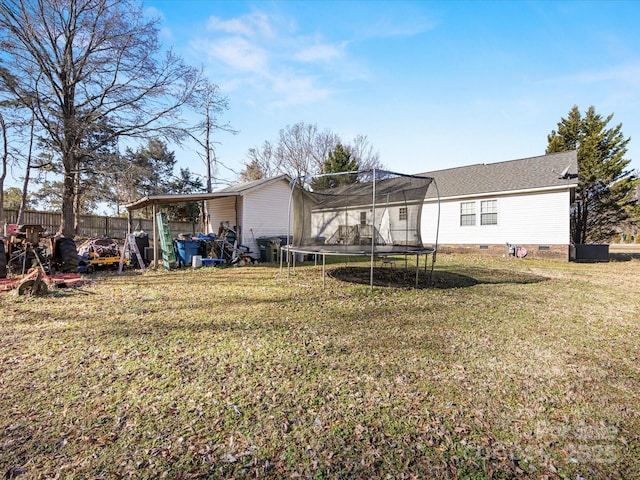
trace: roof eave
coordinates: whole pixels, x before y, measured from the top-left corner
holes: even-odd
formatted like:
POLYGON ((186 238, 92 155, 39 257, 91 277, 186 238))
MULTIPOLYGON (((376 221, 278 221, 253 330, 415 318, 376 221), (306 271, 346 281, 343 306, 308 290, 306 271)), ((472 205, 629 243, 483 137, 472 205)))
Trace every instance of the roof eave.
POLYGON ((221 197, 233 197, 241 195, 235 192, 217 193, 213 193, 189 194, 174 194, 160 195, 146 196, 131 203, 123 205, 123 207, 130 211, 144 208, 151 205, 168 204, 188 202, 193 202, 211 199, 221 197))
MULTIPOLYGON (((578 186, 578 183, 569 183, 571 184, 524 189, 497 191, 493 191, 477 193, 466 194, 446 196, 440 196, 439 201, 451 200, 466 199, 482 197, 487 197, 528 194, 537 193, 542 193, 556 191, 569 190, 578 186)), ((426 197, 424 202, 436 201, 439 199, 435 197, 426 197)))

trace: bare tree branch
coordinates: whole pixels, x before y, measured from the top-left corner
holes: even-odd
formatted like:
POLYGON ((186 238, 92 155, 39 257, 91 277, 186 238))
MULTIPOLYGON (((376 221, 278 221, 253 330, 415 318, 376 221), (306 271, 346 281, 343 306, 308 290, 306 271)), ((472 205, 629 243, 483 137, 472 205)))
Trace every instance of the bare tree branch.
POLYGON ((4 53, 0 57, 4 64, 0 74, 0 79, 11 94, 33 113, 39 125, 45 130, 50 147, 58 151, 64 168, 61 233, 70 236, 73 232, 74 185, 83 162, 92 153, 86 151, 88 136, 97 124, 109 124, 109 131, 101 139, 102 145, 93 143, 91 148, 99 148, 121 137, 146 137, 152 135, 178 142, 186 136, 186 127, 181 118, 181 110, 191 98, 200 78, 200 72, 186 64, 170 51, 162 55, 160 50, 157 21, 144 18, 141 5, 135 0, 6 0, 0 3, 0 44, 4 53), (16 80, 9 81, 8 75, 2 75, 3 70, 16 80))

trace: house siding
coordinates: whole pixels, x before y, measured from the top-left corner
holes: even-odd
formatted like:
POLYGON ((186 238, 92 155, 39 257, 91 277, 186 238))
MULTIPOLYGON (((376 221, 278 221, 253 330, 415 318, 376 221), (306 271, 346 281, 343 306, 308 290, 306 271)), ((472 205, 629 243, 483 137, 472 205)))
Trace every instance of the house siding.
POLYGON ((208 217, 208 233, 217 234, 221 222, 228 222, 232 228, 236 223, 236 197, 231 196, 212 199, 205 202, 206 213, 208 217))
POLYGON ((291 190, 287 181, 282 180, 246 194, 243 198, 242 213, 242 244, 248 247, 254 256, 259 256, 259 247, 256 240, 260 237, 275 237, 286 236, 293 229, 288 226, 288 209, 291 190))
MULTIPOLYGON (((440 211, 440 227, 438 241, 439 245, 504 245, 508 243, 534 246, 539 245, 549 246, 558 245, 568 246, 570 238, 569 214, 570 192, 567 190, 525 194, 518 194, 494 196, 490 195, 479 197, 441 200, 440 211), (480 225, 480 200, 497 200, 498 210, 498 218, 497 225, 480 225), (460 226, 460 203, 472 201, 476 202, 476 221, 474 226, 460 226)), ((423 208, 422 219, 422 238, 424 243, 428 245, 435 243, 437 204, 429 200, 423 208)))
POLYGON ((364 215, 368 226, 374 226, 377 234, 376 241, 389 245, 415 245, 418 240, 417 235, 417 225, 420 208, 419 204, 404 204, 400 206, 389 205, 391 206, 377 205, 375 211, 375 219, 373 218, 372 205, 357 206, 342 210, 318 210, 311 213, 311 238, 330 240, 338 231, 340 227, 349 226, 360 226, 364 215), (406 218, 401 221, 400 217, 400 208, 406 208, 406 218))

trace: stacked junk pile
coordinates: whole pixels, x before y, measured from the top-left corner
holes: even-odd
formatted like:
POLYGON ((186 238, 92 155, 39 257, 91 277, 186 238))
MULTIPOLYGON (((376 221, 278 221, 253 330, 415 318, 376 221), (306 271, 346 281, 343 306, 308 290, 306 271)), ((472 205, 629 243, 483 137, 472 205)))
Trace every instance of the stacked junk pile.
MULTIPOLYGON (((49 234, 41 225, 20 225, 10 224, 7 228, 4 236, 0 235, 0 292, 6 292, 17 289, 19 294, 45 294, 51 289, 78 285, 86 281, 77 273, 89 273, 102 268, 118 268, 121 260, 124 264, 134 268, 139 268, 137 257, 122 258, 122 250, 116 241, 108 237, 90 238, 77 247, 73 239, 49 234)), ((143 231, 136 234, 136 243, 140 252, 149 246, 148 237, 143 231)))
POLYGON ((4 292, 17 289, 19 294, 40 294, 45 293, 51 288, 67 287, 82 282, 82 278, 77 275, 78 265, 78 259, 76 247, 73 240, 62 236, 49 234, 39 225, 13 225, 9 225, 4 237, 0 237, 0 292, 4 292))
MULTIPOLYGON (((79 271, 83 273, 91 273, 95 270, 105 268, 118 268, 122 259, 124 265, 134 268, 139 268, 137 256, 133 255, 129 258, 122 258, 122 250, 119 244, 113 239, 109 237, 98 237, 86 239, 78 248, 79 271)), ((149 246, 148 235, 144 232, 135 232, 134 236, 139 252, 144 252, 149 246)))
POLYGON ((198 234, 197 238, 193 238, 190 234, 180 234, 175 242, 175 248, 180 266, 194 266, 192 267, 223 265, 243 266, 257 262, 249 248, 238 243, 236 231, 225 222, 221 224, 218 234, 198 234))
MULTIPOLYGON (((126 254, 116 240, 107 237, 89 238, 77 247, 73 239, 48 233, 41 225, 6 225, 4 237, 0 231, 0 293, 17 289, 19 294, 45 294, 51 289, 82 284, 85 280, 77 273, 89 273, 102 268, 118 268, 120 263, 133 268, 140 268, 137 255, 126 254)), ((246 265, 263 261, 276 261, 280 240, 277 238, 258 238, 257 242, 260 248, 259 259, 254 257, 248 247, 239 244, 236 231, 225 222, 220 227, 218 234, 200 234, 195 238, 188 234, 180 235, 173 243, 180 266, 185 266, 246 265)), ((153 248, 149 246, 149 238, 145 232, 135 232, 134 236, 137 248, 147 265, 153 258, 153 248)))

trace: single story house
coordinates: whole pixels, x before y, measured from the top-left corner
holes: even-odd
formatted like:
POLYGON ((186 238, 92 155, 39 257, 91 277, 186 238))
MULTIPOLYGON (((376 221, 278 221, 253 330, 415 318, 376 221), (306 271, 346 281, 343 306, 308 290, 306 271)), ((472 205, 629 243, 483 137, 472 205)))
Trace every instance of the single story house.
POLYGON ((425 245, 435 244, 439 197, 439 229, 437 241, 439 251, 502 254, 508 253, 509 245, 525 247, 530 256, 568 259, 570 243, 570 210, 578 183, 577 151, 571 151, 502 162, 472 165, 422 173, 435 179, 437 190, 432 186, 427 193, 422 213, 421 236, 425 245))
MULTIPOLYGON (((453 251, 504 255, 512 245, 527 248, 529 256, 568 259, 570 246, 570 210, 578 183, 577 151, 570 151, 496 163, 479 164, 422 173, 418 175, 435 179, 429 187, 421 211, 410 202, 401 204, 390 200, 387 206, 377 210, 376 217, 388 214, 389 220, 369 218, 372 212, 355 207, 350 223, 357 224, 361 238, 381 237, 380 243, 412 244, 412 238, 399 242, 393 231, 411 232, 416 230, 405 226, 417 220, 422 244, 428 247, 437 244, 439 251, 453 251), (364 232, 366 226, 373 223, 389 226, 373 232, 364 232)), ((212 193, 149 196, 125 206, 130 211, 152 205, 155 212, 157 205, 195 201, 204 201, 204 233, 217 234, 221 224, 226 224, 235 230, 240 244, 247 246, 256 258, 261 251, 257 239, 261 237, 283 237, 294 233, 294 211, 289 215, 291 196, 291 179, 286 174, 273 177, 236 184, 212 193)), ((352 232, 340 231, 340 225, 319 204, 314 207, 313 221, 308 232, 296 232, 309 242, 322 238, 324 243, 338 233, 337 243, 345 243, 352 232)))

